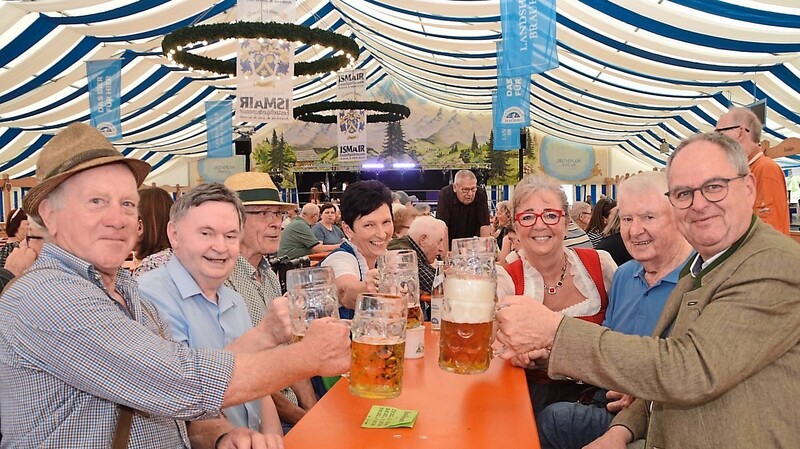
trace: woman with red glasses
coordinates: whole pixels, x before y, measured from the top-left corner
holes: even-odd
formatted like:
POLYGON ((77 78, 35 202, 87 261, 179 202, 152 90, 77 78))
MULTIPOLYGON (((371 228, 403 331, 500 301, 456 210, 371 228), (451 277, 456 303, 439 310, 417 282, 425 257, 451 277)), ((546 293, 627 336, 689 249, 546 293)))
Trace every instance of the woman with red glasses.
MULTIPOLYGON (((508 295, 523 295, 567 316, 577 317, 599 324, 603 321, 608 301, 608 294, 616 265, 608 253, 591 249, 568 248, 563 245, 569 223, 567 198, 558 181, 545 175, 538 174, 525 177, 515 188, 512 203, 512 210, 521 258, 504 268, 498 268, 498 300, 508 295)), ((538 413, 546 406, 554 402, 578 400, 589 386, 566 380, 554 380, 547 377, 546 369, 549 352, 545 349, 520 356, 513 360, 514 364, 525 368, 534 412, 538 413)))

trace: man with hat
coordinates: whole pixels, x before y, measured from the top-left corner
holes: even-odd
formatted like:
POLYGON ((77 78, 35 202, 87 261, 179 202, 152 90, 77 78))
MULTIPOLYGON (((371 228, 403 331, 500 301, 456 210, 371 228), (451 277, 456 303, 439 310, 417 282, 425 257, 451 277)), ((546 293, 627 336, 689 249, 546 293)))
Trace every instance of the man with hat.
MULTIPOLYGON (((269 175, 265 173, 243 172, 228 177, 224 184, 239 195, 247 215, 240 244, 240 254, 232 271, 225 284, 240 294, 247 305, 253 326, 258 326, 275 298, 282 296, 278 276, 271 268, 267 256, 277 253, 280 241, 282 218, 290 211, 295 209, 297 205, 280 201, 280 193, 269 175)), ((272 394, 284 431, 288 431, 316 402, 316 396, 309 380, 305 378, 279 393, 272 394)))
MULTIPOLYGON (((151 303, 140 298, 133 277, 120 267, 132 250, 137 236, 137 189, 150 171, 147 162, 124 158, 98 131, 88 125, 76 123, 68 126, 46 144, 39 156, 37 167, 38 184, 24 197, 24 206, 30 218, 44 226, 50 237, 32 268, 7 287, 0 302, 0 376, 3 380, 3 393, 0 397, 3 443, 15 447, 190 447, 184 421, 220 416, 221 409, 268 395, 297 380, 317 374, 334 375, 350 369, 348 329, 331 321, 315 321, 301 344, 275 347, 289 339, 289 321, 285 301, 272 307, 263 324, 247 333, 225 350, 196 350, 170 340, 171 335, 159 313, 151 303)), ((250 440, 249 435, 204 435, 212 442, 250 440)))

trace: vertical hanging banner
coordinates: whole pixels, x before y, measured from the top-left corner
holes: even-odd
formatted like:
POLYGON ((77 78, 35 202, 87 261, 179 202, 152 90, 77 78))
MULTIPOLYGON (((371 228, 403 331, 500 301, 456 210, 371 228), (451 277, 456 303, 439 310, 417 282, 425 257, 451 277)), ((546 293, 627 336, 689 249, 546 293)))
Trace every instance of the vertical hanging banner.
POLYGON ((336 87, 336 97, 338 101, 365 101, 366 97, 366 74, 363 69, 344 72, 339 72, 336 87))
POLYGON ((120 115, 121 67, 122 60, 117 59, 113 60, 86 61, 88 84, 88 89, 90 101, 90 114, 91 126, 97 129, 110 141, 119 140, 122 136, 120 115))
POLYGON ((367 115, 366 110, 341 109, 337 111, 338 155, 339 161, 343 162, 354 161, 362 161, 366 159, 367 155, 367 140, 366 129, 367 115))
POLYGON ((494 137, 493 146, 493 150, 515 150, 520 148, 520 129, 517 127, 509 127, 502 124, 502 115, 500 111, 498 96, 496 92, 492 92, 493 115, 493 131, 494 137))
POLYGON ((228 158, 233 156, 233 128, 232 124, 233 120, 232 102, 228 100, 221 101, 209 101, 205 102, 205 107, 207 127, 207 158, 228 158))
POLYGON ((543 72, 558 67, 558 62, 556 40, 556 0, 500 0, 502 38, 502 44, 505 56, 506 75, 511 76, 529 75, 543 72))
MULTIPOLYGON (((238 120, 260 123, 287 123, 293 121, 292 106, 295 43, 280 39, 244 39, 239 45, 237 56, 237 91, 236 112, 238 120)), ((293 23, 295 19, 295 0, 239 0, 237 4, 237 14, 240 21, 265 22, 293 23)))
MULTIPOLYGON (((367 110, 342 109, 337 111, 338 156, 340 161, 344 162, 351 161, 364 161, 367 156, 367 135, 366 130, 367 110)), ((352 71, 339 73, 337 80, 336 91, 338 101, 364 101, 366 97, 366 73, 362 70, 354 70, 352 71)))
POLYGON ((530 123, 530 86, 531 82, 530 75, 516 76, 507 76, 506 73, 507 68, 504 67, 504 54, 501 43, 497 42, 497 64, 498 68, 497 89, 498 113, 500 117, 501 124, 506 127, 520 128, 527 127, 530 123))

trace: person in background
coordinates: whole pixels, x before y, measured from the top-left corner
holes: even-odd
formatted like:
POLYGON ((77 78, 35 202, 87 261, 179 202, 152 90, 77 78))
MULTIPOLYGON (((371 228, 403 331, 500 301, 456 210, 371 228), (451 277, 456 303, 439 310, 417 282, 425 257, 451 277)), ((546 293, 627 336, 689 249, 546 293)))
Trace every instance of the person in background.
POLYGON ((379 281, 376 265, 378 257, 385 252, 393 232, 391 191, 381 182, 373 180, 366 180, 351 184, 343 194, 340 205, 343 219, 343 230, 349 239, 320 262, 320 266, 333 268, 340 304, 340 318, 349 319, 353 317, 356 299, 359 293, 370 292, 377 292, 379 281))
POLYGON ((419 285, 420 291, 431 293, 435 272, 434 263, 437 256, 444 256, 445 252, 444 245, 444 238, 446 231, 446 226, 443 221, 429 216, 422 216, 416 218, 411 224, 406 236, 392 239, 388 245, 388 250, 399 250, 404 249, 413 250, 417 254, 419 285))
MULTIPOLYGON (((4 447, 109 447, 116 434, 129 449, 190 447, 185 421, 217 418, 224 407, 234 406, 269 394, 297 380, 314 374, 333 375, 349 370, 350 352, 347 328, 331 320, 315 320, 302 342, 284 347, 274 347, 290 339, 289 312, 285 300, 266 319, 270 324, 250 331, 225 350, 195 350, 171 340, 172 335, 155 306, 139 297, 136 281, 122 266, 138 239, 137 189, 151 170, 147 162, 126 158, 93 126, 73 122, 48 141, 40 151, 37 163, 37 183, 22 200, 29 218, 46 228, 49 237, 33 266, 4 291, 0 305, 0 373, 3 383, 0 398, 4 447)), ((206 447, 250 444, 253 434, 234 431, 198 435, 206 447)), ((204 263, 218 265, 212 258, 204 263)))
POLYGON ((416 203, 418 204, 414 204, 414 208, 417 210, 417 214, 420 216, 426 215, 429 216, 431 215, 431 208, 429 204, 425 203, 416 203))
POLYGON ((618 214, 618 207, 613 207, 607 224, 603 231, 603 238, 596 244, 596 249, 607 251, 612 257, 618 266, 632 259, 632 257, 627 248, 620 233, 620 218, 618 214))
POLYGON ((280 228, 285 229, 288 224, 296 217, 297 217, 300 211, 299 207, 296 204, 295 207, 287 210, 287 215, 285 219, 284 219, 280 228))
POLYGON ((339 245, 345 238, 343 231, 335 224, 336 216, 336 208, 333 203, 323 203, 320 207, 320 221, 312 226, 311 231, 316 239, 326 245, 339 245))
POLYGON ((602 233, 606 226, 612 209, 616 206, 616 202, 612 198, 606 197, 602 197, 596 204, 593 211, 588 225, 585 231, 595 249, 602 238, 602 233))
POLYGON ((772 159, 764 155, 760 145, 762 125, 757 116, 748 108, 742 107, 731 109, 719 118, 714 131, 722 133, 738 142, 744 149, 749 162, 749 167, 756 180, 756 199, 753 205, 753 211, 757 216, 783 234, 789 235, 790 229, 790 222, 786 181, 784 174, 780 166, 772 159))
MULTIPOLYGON (((278 275, 271 269, 267 256, 276 253, 279 245, 281 232, 280 225, 284 212, 294 208, 293 204, 280 202, 277 187, 267 173, 243 172, 228 177, 225 181, 225 185, 238 194, 244 206, 246 217, 240 244, 240 254, 232 271, 224 284, 243 296, 253 326, 259 326, 275 300, 282 295, 278 275)), ((288 432, 306 413, 316 402, 316 396, 309 380, 303 379, 277 393, 271 395, 281 421, 284 433, 288 432)))
POLYGON ((496 239, 498 248, 502 247, 503 238, 508 230, 512 227, 514 221, 512 215, 509 201, 502 201, 497 203, 496 208, 496 213, 495 222, 492 228, 491 236, 496 239))
POLYGON ((490 215, 486 191, 477 185, 477 177, 469 170, 459 170, 455 175, 453 183, 441 189, 439 193, 436 214, 436 218, 443 220, 448 228, 448 250, 453 239, 478 236, 483 237, 490 237, 490 215))
POLYGON ((402 204, 393 203, 392 208, 394 232, 393 233, 393 238, 400 238, 406 236, 408 233, 411 225, 417 216, 415 208, 401 205, 402 204))
POLYGON ((320 209, 318 205, 311 203, 307 203, 302 209, 300 215, 293 220, 285 227, 281 237, 279 248, 277 253, 278 257, 286 257, 293 259, 309 255, 313 253, 320 253, 329 252, 337 248, 340 244, 325 244, 315 237, 311 230, 311 226, 315 225, 318 221, 320 209))
MULTIPOLYGON (((669 295, 677 284, 680 272, 692 253, 692 248, 678 231, 670 202, 663 193, 668 190, 666 176, 663 172, 643 172, 623 181, 618 188, 618 216, 620 220, 620 233, 625 246, 634 257, 633 261, 620 266, 614 275, 609 296, 609 304, 603 326, 624 334, 647 336, 651 335, 669 295)), ((599 389, 590 404, 559 402, 546 407, 536 418, 542 449, 581 449, 603 434, 618 411, 630 405, 633 398, 620 392, 599 389)))
POLYGON ((575 202, 570 209, 570 217, 572 220, 572 222, 585 231, 588 229, 590 221, 592 214, 592 206, 585 202, 575 202))
POLYGON ((506 359, 533 350, 550 351, 548 374, 567 376, 637 397, 632 404, 618 413, 600 441, 595 441, 589 448, 624 448, 628 442, 646 437, 646 447, 747 449, 767 447, 794 448, 800 438, 797 369, 800 364, 800 277, 796 276, 800 260, 800 246, 759 219, 751 209, 756 197, 756 183, 741 144, 718 132, 687 137, 671 154, 667 164, 668 196, 679 231, 697 252, 683 269, 650 337, 626 335, 560 315, 535 302, 519 297, 506 297, 499 305, 496 347, 506 359))
POLYGON ((10 212, 10 217, 6 225, 6 233, 8 237, 4 246, 0 247, 0 268, 5 267, 5 260, 13 250, 19 246, 21 241, 24 241, 27 234, 28 226, 28 216, 21 207, 10 212))
MULTIPOLYGON (((239 240, 245 220, 245 210, 236 194, 221 184, 205 183, 197 186, 182 195, 171 208, 167 231, 174 255, 165 265, 145 273, 138 278, 139 291, 142 297, 150 300, 165 318, 170 327, 173 340, 194 349, 224 349, 253 328, 244 300, 239 294, 223 285, 232 271, 239 256, 239 240)), ((269 448, 280 448, 283 431, 271 396, 267 395, 259 399, 224 409, 225 418, 215 421, 190 424, 190 432, 204 433, 212 425, 217 432, 230 431, 238 426, 263 435, 269 448)))
MULTIPOLYGON (((601 323, 605 316, 612 276, 617 267, 607 252, 590 249, 565 248, 564 241, 569 220, 567 198, 558 181, 546 175, 539 174, 526 176, 515 187, 512 205, 516 220, 515 227, 521 248, 520 259, 497 269, 497 296, 501 301, 505 296, 525 295, 526 300, 540 304, 560 314, 577 317, 595 324, 601 323)), ((577 400, 588 386, 570 381, 558 381, 550 379, 545 372, 547 354, 543 352, 532 352, 522 354, 513 360, 514 365, 525 368, 534 414, 538 416, 544 407, 555 402, 577 400)))
POLYGON ((46 231, 39 225, 35 222, 31 220, 28 225, 28 228, 25 239, 20 242, 18 247, 13 250, 6 259, 6 263, 3 269, 8 271, 11 275, 8 280, 14 277, 19 276, 32 266, 37 259, 47 237, 46 231))
POLYGON ((160 266, 166 263, 172 257, 172 251, 166 229, 169 218, 169 212, 173 202, 172 196, 163 189, 155 187, 146 187, 139 190, 140 199, 138 207, 139 221, 139 238, 134 250, 135 257, 139 262, 133 272, 135 277, 160 266))
POLYGON ((408 207, 412 207, 420 200, 414 195, 409 196, 406 192, 402 191, 397 191, 396 193, 398 197, 399 202, 404 206, 408 207))
POLYGON ((503 242, 497 257, 497 264, 505 268, 509 264, 514 262, 520 258, 520 252, 519 241, 516 230, 513 227, 509 229, 504 237, 503 242))

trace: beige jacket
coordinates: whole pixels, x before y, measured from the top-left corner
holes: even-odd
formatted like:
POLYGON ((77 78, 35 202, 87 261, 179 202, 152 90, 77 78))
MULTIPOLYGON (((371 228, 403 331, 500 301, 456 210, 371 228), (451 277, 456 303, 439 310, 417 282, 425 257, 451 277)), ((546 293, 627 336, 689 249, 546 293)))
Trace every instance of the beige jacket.
POLYGON ((550 359, 549 373, 565 375, 597 385, 631 394, 638 398, 629 408, 618 414, 613 423, 627 426, 637 439, 647 437, 647 448, 707 449, 800 448, 800 271, 800 245, 756 219, 740 246, 718 265, 705 271, 698 282, 689 274, 682 278, 669 298, 654 333, 659 336, 675 319, 669 338, 628 336, 579 320, 565 318, 556 334, 550 359))

